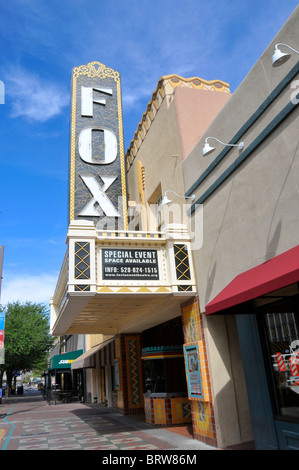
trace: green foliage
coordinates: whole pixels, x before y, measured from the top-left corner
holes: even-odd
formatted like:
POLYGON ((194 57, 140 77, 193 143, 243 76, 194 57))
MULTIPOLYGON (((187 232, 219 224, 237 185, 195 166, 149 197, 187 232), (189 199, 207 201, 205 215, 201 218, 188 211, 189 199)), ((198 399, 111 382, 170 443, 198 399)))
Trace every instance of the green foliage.
POLYGON ((54 339, 49 333, 49 313, 44 305, 28 302, 25 303, 16 302, 8 304, 4 309, 5 315, 4 345, 5 355, 5 364, 1 365, 0 368, 7 371, 40 368, 41 364, 47 365, 47 358, 52 346, 54 339))

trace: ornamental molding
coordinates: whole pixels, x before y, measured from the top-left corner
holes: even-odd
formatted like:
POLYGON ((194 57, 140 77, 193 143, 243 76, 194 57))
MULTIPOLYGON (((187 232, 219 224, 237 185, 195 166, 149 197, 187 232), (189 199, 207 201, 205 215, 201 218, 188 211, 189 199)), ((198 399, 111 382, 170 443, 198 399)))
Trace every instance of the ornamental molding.
POLYGON ((168 97, 168 102, 169 104, 176 87, 193 88, 191 89, 214 91, 224 93, 230 93, 229 84, 220 80, 210 80, 210 81, 197 77, 184 78, 178 75, 167 75, 161 77, 143 115, 128 149, 126 153, 126 171, 128 172, 133 163, 136 156, 155 117, 165 98, 168 97))
POLYGON ((76 67, 73 70, 73 76, 76 77, 83 75, 85 75, 92 78, 94 77, 98 77, 102 79, 109 77, 115 79, 115 81, 119 81, 120 80, 120 76, 119 72, 116 71, 99 62, 95 61, 94 61, 87 64, 76 67))

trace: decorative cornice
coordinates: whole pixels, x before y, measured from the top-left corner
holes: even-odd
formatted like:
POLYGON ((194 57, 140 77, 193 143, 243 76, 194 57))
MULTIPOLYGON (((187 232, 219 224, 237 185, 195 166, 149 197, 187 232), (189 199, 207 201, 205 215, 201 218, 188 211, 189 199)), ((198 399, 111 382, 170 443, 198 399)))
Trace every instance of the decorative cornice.
POLYGON ((93 61, 85 65, 78 66, 73 69, 73 76, 77 77, 81 75, 86 75, 90 77, 98 77, 103 79, 104 78, 109 77, 113 78, 117 81, 118 81, 120 76, 118 72, 97 61, 93 61))
POLYGON ((226 93, 230 93, 229 84, 220 80, 214 80, 208 81, 198 77, 184 78, 178 75, 167 75, 161 77, 148 105, 136 130, 134 136, 126 153, 126 170, 128 171, 131 166, 142 143, 162 103, 166 96, 171 96, 174 92, 175 88, 180 87, 197 89, 198 90, 206 90, 226 93))

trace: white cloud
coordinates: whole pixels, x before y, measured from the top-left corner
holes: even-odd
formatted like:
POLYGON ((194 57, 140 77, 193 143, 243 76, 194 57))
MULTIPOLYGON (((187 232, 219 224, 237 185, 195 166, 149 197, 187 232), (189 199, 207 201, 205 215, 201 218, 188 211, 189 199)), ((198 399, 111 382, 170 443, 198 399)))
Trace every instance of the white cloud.
POLYGON ((131 87, 125 86, 122 89, 122 95, 123 105, 124 109, 130 110, 139 106, 140 106, 140 103, 146 102, 146 105, 150 101, 153 92, 158 82, 154 80, 149 80, 141 86, 136 85, 131 87))
POLYGON ((12 117, 18 117, 23 116, 38 121, 43 122, 53 117, 58 115, 62 112, 63 108, 69 105, 69 93, 62 90, 57 84, 45 81, 39 76, 25 70, 19 69, 7 74, 6 79, 7 86, 6 90, 8 96, 11 100, 12 104, 12 117))
POLYGON ((42 303, 48 306, 55 289, 58 277, 58 274, 49 274, 45 273, 38 275, 8 275, 2 285, 1 298, 1 304, 3 305, 14 302, 19 301, 23 303, 27 301, 37 303, 42 303))

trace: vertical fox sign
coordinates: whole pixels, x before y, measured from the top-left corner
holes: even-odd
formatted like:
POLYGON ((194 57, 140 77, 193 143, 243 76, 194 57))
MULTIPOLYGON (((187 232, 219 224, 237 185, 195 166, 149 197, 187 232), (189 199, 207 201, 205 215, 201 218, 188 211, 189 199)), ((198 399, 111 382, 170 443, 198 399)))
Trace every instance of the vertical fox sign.
POLYGON ((92 220, 98 229, 126 230, 127 226, 127 210, 122 113, 120 77, 119 73, 98 62, 93 62, 73 68, 72 83, 71 125, 70 166, 70 182, 69 207, 70 221, 84 219, 92 220))

